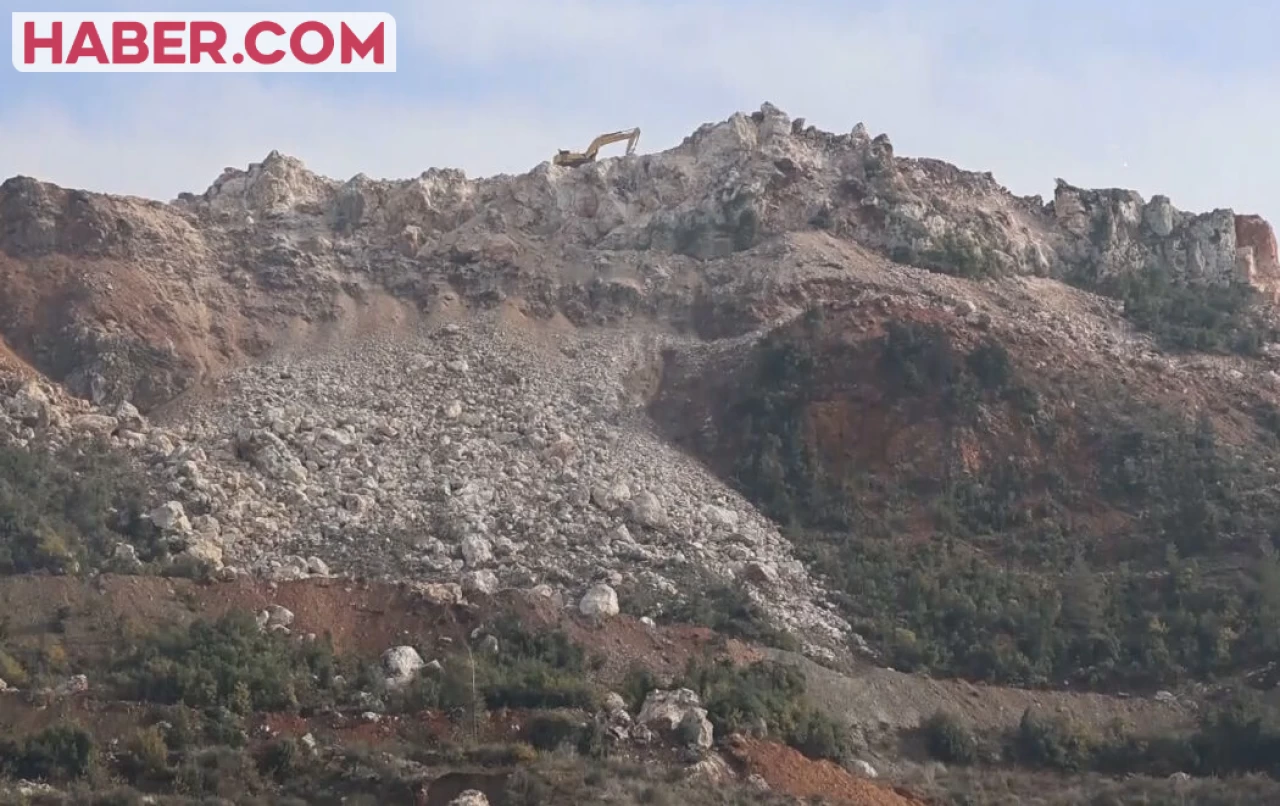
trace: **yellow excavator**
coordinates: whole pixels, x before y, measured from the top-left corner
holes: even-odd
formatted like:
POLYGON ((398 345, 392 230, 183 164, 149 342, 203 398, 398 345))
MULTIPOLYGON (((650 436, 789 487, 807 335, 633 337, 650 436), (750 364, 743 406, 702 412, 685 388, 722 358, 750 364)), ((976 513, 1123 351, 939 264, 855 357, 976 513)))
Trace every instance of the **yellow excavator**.
POLYGON ((640 133, 639 128, 603 134, 595 138, 584 152, 576 152, 560 149, 553 159, 555 165, 565 167, 574 167, 595 161, 598 152, 603 146, 624 140, 628 140, 626 155, 633 155, 640 133))

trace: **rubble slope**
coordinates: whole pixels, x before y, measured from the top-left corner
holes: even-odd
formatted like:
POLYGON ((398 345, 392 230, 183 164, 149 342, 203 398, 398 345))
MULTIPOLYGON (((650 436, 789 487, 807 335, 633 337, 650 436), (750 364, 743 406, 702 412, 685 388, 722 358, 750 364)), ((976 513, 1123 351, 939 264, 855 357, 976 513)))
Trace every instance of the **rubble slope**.
MULTIPOLYGON (((564 169, 545 163, 523 175, 470 179, 457 170, 432 169, 409 181, 331 180, 276 152, 244 171, 229 168, 206 192, 166 203, 85 193, 18 176, 0 187, 0 336, 43 380, 7 383, 3 428, 25 443, 97 433, 137 458, 159 482, 152 521, 176 545, 204 563, 284 577, 343 572, 462 583, 472 591, 544 583, 584 592, 592 583, 638 584, 672 600, 720 576, 742 580, 777 620, 827 657, 859 642, 773 524, 725 482, 654 433, 645 410, 671 356, 735 349, 803 311, 887 291, 925 308, 1000 306, 1024 340, 1069 338, 1082 365, 1150 360, 1159 350, 1125 323, 1111 302, 1062 284, 1098 284, 1158 267, 1182 284, 1216 286, 1242 281, 1270 291, 1276 259, 1269 225, 1226 210, 1194 215, 1123 190, 1088 191, 1060 182, 1052 202, 1013 196, 991 177, 932 160, 897 158, 887 137, 819 132, 767 105, 700 128, 673 150, 564 169)), ((1247 386, 1260 378, 1226 359, 1203 359, 1201 370, 1247 386)))

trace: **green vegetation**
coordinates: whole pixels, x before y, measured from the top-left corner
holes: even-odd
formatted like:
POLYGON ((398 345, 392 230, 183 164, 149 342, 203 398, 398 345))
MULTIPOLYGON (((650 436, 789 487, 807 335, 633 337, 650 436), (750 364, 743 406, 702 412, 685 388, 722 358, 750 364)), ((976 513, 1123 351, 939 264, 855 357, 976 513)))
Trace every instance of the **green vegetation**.
MULTIPOLYGON (((91 738, 80 729, 58 726, 18 742, 0 740, 0 778, 48 781, 67 793, 49 793, 18 801, 103 806, 137 806, 150 802, 181 804, 228 802, 248 804, 340 804, 413 803, 427 785, 434 803, 464 787, 486 789, 493 800, 515 806, 544 806, 606 802, 626 806, 696 803, 712 806, 740 806, 790 803, 788 799, 746 786, 690 779, 679 772, 657 777, 650 766, 607 759, 591 759, 569 753, 529 755, 518 746, 463 748, 447 757, 393 744, 372 748, 336 746, 321 753, 310 752, 297 740, 285 737, 266 741, 249 750, 207 745, 169 753, 162 762, 156 745, 148 772, 141 772, 138 741, 130 741, 128 750, 100 756, 91 738), (469 768, 471 773, 449 773, 424 780, 414 759, 469 768), (476 764, 493 769, 476 771, 476 764)), ((158 735, 150 727, 141 734, 158 735)))
POLYGON ((1280 783, 1261 774, 1225 778, 1197 778, 1189 780, 1167 776, 1128 775, 1120 777, 1093 772, 1066 775, 1054 770, 1039 770, 1018 766, 985 767, 954 765, 929 765, 920 767, 907 775, 903 785, 927 802, 963 806, 1116 806, 1122 804, 1143 804, 1149 806, 1249 806, 1280 802, 1280 783))
POLYGON ((484 703, 489 708, 513 707, 534 708, 593 708, 598 701, 598 693, 587 679, 587 659, 582 648, 571 642, 562 631, 530 632, 522 628, 513 618, 504 617, 490 630, 499 640, 499 651, 494 655, 476 655, 477 686, 484 703))
MULTIPOLYGON (((733 473, 737 486, 780 523, 815 529, 849 530, 864 517, 851 508, 859 478, 835 478, 824 469, 805 433, 805 410, 818 396, 823 374, 853 373, 864 356, 840 345, 819 345, 823 321, 822 311, 813 310, 798 333, 772 333, 762 342, 755 374, 726 416, 743 441, 733 473)), ((1016 381, 1007 352, 999 343, 985 342, 963 355, 940 326, 891 321, 870 360, 890 394, 901 403, 936 400, 936 411, 953 426, 970 423, 982 405, 1006 405, 1028 421, 1045 440, 1052 440, 1052 430, 1042 425, 1037 393, 1016 381)), ((948 496, 982 497, 983 489, 962 490, 967 480, 956 480, 946 492, 948 496)), ((990 506, 989 502, 976 500, 974 506, 990 506)))
POLYGON ((1274 641, 1280 597, 1280 570, 1273 555, 1262 559, 1251 576, 1209 577, 1194 559, 1182 559, 1173 549, 1154 567, 1113 566, 1104 574, 1094 572, 1082 558, 1059 574, 1013 569, 951 539, 906 547, 885 539, 852 539, 836 532, 794 532, 794 538, 812 567, 823 569, 832 583, 847 594, 846 607, 866 636, 876 639, 892 666, 981 680, 1036 685, 1067 679, 1093 687, 1168 685, 1187 678, 1205 679, 1243 668, 1261 656, 1274 641))
POLYGON ((1015 684, 1040 685, 1066 680, 1096 688, 1157 686, 1230 674, 1259 661, 1276 648, 1280 609, 1280 568, 1272 552, 1240 571, 1216 573, 1210 561, 1231 552, 1253 552, 1280 539, 1280 504, 1264 456, 1222 448, 1207 418, 1194 423, 1132 400, 1075 395, 1089 404, 1073 412, 1075 438, 1088 457, 1083 472, 1055 458, 1059 427, 1038 391, 1024 383, 1005 349, 991 341, 962 352, 937 326, 891 321, 879 342, 853 348, 824 338, 822 313, 814 312, 793 331, 773 333, 761 346, 758 364, 717 430, 738 440, 735 481, 743 492, 788 528, 802 556, 841 593, 847 614, 895 668, 1015 684), (1026 431, 1046 457, 1040 464, 997 456, 975 473, 954 464, 944 471, 880 470, 825 465, 806 429, 809 406, 841 391, 841 378, 867 378, 867 366, 903 424, 932 422, 944 442, 961 429, 981 433, 984 416, 1000 413, 999 438, 1011 438, 1009 422, 1026 431), (922 514, 931 518, 932 537, 907 545, 896 537, 922 514), (1101 509, 1116 513, 1104 532, 1085 513, 1101 509))
POLYGON ((928 752, 934 757, 948 764, 972 764, 979 760, 979 744, 977 738, 967 725, 957 717, 946 712, 938 712, 925 720, 921 727, 928 752))
POLYGON ((746 666, 735 666, 726 661, 708 662, 694 660, 690 662, 682 676, 666 686, 644 667, 635 666, 628 673, 619 691, 632 711, 639 711, 647 694, 654 689, 674 687, 687 688, 697 693, 717 735, 722 737, 732 733, 761 734, 788 744, 812 758, 844 759, 848 752, 848 738, 843 728, 820 712, 808 697, 803 673, 794 666, 771 662, 759 662, 746 666))
POLYGON ((491 631, 498 639, 498 653, 455 653, 443 659, 441 672, 423 674, 401 689, 387 690, 384 674, 377 665, 335 656, 327 640, 301 641, 260 629, 251 613, 232 612, 213 622, 198 620, 185 628, 167 630, 121 650, 112 663, 112 679, 122 698, 162 704, 179 704, 237 717, 260 711, 287 711, 307 713, 326 707, 355 704, 361 690, 383 699, 388 711, 414 711, 432 709, 477 712, 485 708, 591 708, 597 702, 597 691, 588 680, 585 653, 561 632, 529 633, 508 617, 498 622, 491 631))
POLYGON ((88 775, 95 764, 96 752, 92 737, 84 730, 73 725, 59 724, 19 740, 0 738, 0 777, 34 780, 47 780, 62 781, 82 778, 88 775))
POLYGON ((0 444, 0 573, 10 574, 43 571, 72 574, 100 566, 110 555, 116 542, 133 542, 143 560, 152 560, 163 551, 152 526, 144 519, 146 487, 140 475, 103 441, 81 441, 52 453, 39 446, 29 449, 0 444))
MULTIPOLYGON (((458 776, 515 805, 612 801, 621 804, 698 802, 732 804, 769 803, 772 796, 732 787, 711 788, 678 775, 657 778, 612 760, 613 741, 604 722, 575 708, 596 708, 596 690, 587 678, 591 660, 561 632, 529 632, 512 617, 499 618, 484 630, 498 642, 477 641, 474 672, 466 651, 443 657, 443 670, 425 670, 405 689, 387 692, 374 665, 334 656, 326 641, 310 641, 260 629, 248 614, 232 612, 215 620, 203 620, 135 640, 114 656, 106 683, 121 696, 154 704, 115 710, 106 721, 94 716, 96 735, 70 724, 0 741, 0 785, 22 778, 49 782, 68 792, 67 803, 139 803, 143 795, 165 797, 164 802, 309 803, 412 802, 421 795, 422 768, 466 768, 458 776), (296 718, 373 709, 389 713, 426 706, 450 709, 459 736, 470 734, 477 708, 532 707, 519 743, 485 745, 477 734, 460 746, 444 739, 412 739, 431 721, 397 720, 399 738, 379 735, 373 747, 344 743, 325 731, 316 731, 323 747, 313 748, 293 731, 275 736, 247 730, 269 711, 287 711, 296 718)), ((813 752, 834 755, 835 729, 802 704, 803 683, 794 672, 705 668, 690 672, 710 698, 712 713, 720 726, 762 718, 771 732, 813 752)), ((508 721, 483 720, 487 731, 508 721)))
POLYGON ((760 662, 744 667, 736 667, 725 661, 713 664, 691 663, 680 685, 698 693, 717 735, 757 732, 762 726, 770 737, 788 744, 812 758, 843 759, 849 752, 845 730, 821 712, 806 699, 804 674, 794 667, 775 663, 760 662))
POLYGON ((782 649, 798 650, 798 642, 793 636, 774 627, 764 609, 750 598, 745 589, 739 584, 720 584, 709 587, 668 609, 663 615, 663 622, 693 624, 709 627, 720 635, 782 649))
POLYGON ((815 338, 822 326, 822 311, 817 308, 805 317, 803 334, 793 339, 774 333, 763 342, 756 376, 746 395, 734 404, 728 416, 744 439, 734 471, 735 482, 771 516, 783 523, 816 522, 825 527, 840 528, 848 526, 848 517, 843 508, 845 497, 820 471, 817 459, 804 437, 803 412, 813 393, 813 381, 818 376, 817 355, 805 345, 807 340, 815 338))
POLYGON ((951 764, 972 764, 985 758, 1000 758, 1029 768, 1074 773, 1089 771, 1115 775, 1124 774, 1167 776, 1179 771, 1196 776, 1226 777, 1253 773, 1280 778, 1280 723, 1256 692, 1237 691, 1204 714, 1194 731, 1152 735, 1116 724, 1103 731, 1090 730, 1064 715, 1027 709, 1016 727, 1002 735, 977 736, 956 718, 937 713, 922 726, 927 748, 933 757, 951 764))
POLYGON ((1257 314, 1258 293, 1251 287, 1243 284, 1224 286, 1189 286, 1176 282, 1163 270, 1149 269, 1143 273, 1103 284, 1099 290, 1124 302, 1124 314, 1138 327, 1151 333, 1165 349, 1257 355, 1263 343, 1275 335, 1259 321, 1257 314))
POLYGON ((276 711, 323 704, 331 699, 338 665, 326 641, 299 643, 260 629, 251 613, 233 612, 213 622, 198 620, 185 629, 172 629, 146 639, 140 645, 123 651, 113 664, 114 678, 124 698, 157 703, 179 703, 198 708, 224 708, 240 716, 256 711, 276 711))
POLYGON ((939 273, 970 279, 977 279, 1000 276, 1000 268, 995 259, 976 244, 964 237, 950 231, 941 237, 935 247, 919 250, 906 247, 896 247, 890 256, 895 262, 917 266, 939 273))

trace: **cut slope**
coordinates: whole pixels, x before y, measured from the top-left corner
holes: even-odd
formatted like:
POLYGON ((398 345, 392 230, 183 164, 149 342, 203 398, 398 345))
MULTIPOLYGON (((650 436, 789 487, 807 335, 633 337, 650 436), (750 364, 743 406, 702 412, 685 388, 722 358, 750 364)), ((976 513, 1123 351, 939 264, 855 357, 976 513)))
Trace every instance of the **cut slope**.
MULTIPOLYGON (((1128 191, 1087 191, 1061 183, 1051 203, 1013 196, 990 177, 933 160, 896 158, 886 136, 871 138, 861 126, 841 136, 804 127, 767 103, 759 111, 701 127, 673 150, 562 169, 546 163, 523 175, 470 180, 460 171, 433 169, 412 180, 377 182, 360 175, 344 182, 314 175, 298 160, 275 153, 244 171, 229 169, 201 196, 188 194, 171 204, 68 190, 20 176, 0 184, 0 278, 9 292, 0 302, 0 333, 23 359, 81 396, 111 402, 129 398, 146 410, 275 346, 293 344, 321 323, 346 320, 365 300, 391 297, 408 309, 439 307, 455 300, 485 308, 510 299, 535 319, 618 324, 638 316, 708 335, 739 334, 760 321, 740 318, 740 312, 779 306, 771 284, 742 287, 738 274, 765 271, 780 249, 779 236, 826 232, 832 241, 955 275, 1039 274, 1097 284, 1160 269, 1181 285, 1220 285, 1241 278, 1269 290, 1275 282, 1266 222, 1220 210, 1198 216, 1178 211, 1162 196, 1146 201, 1128 191)), ((789 287, 810 295, 832 287, 831 272, 809 261, 789 287)))

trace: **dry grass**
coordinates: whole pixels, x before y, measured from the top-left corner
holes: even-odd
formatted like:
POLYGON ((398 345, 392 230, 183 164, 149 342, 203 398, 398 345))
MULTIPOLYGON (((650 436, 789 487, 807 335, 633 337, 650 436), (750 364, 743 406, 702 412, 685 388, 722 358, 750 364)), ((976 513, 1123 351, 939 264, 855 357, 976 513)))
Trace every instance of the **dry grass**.
POLYGON ((1260 775, 1218 779, 1206 778, 1184 780, 1133 776, 1117 779, 1095 774, 1071 775, 1013 769, 951 767, 935 764, 909 765, 896 776, 902 785, 935 803, 974 806, 1117 806, 1123 804, 1156 804, 1172 806, 1253 806, 1257 804, 1280 803, 1280 782, 1260 775))

